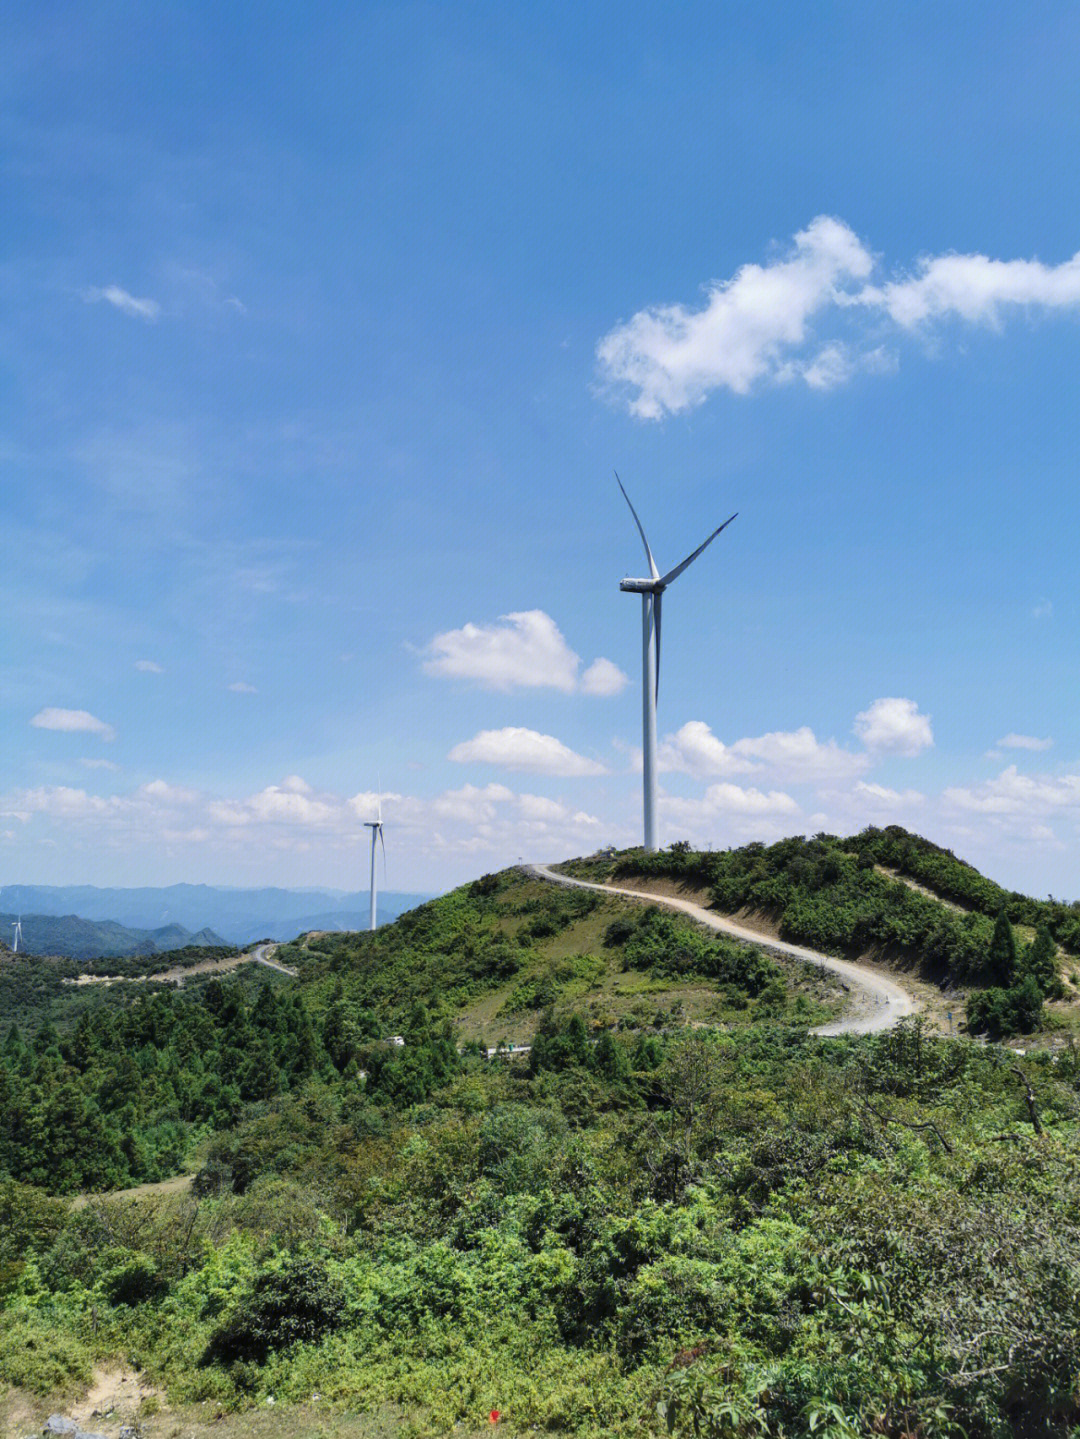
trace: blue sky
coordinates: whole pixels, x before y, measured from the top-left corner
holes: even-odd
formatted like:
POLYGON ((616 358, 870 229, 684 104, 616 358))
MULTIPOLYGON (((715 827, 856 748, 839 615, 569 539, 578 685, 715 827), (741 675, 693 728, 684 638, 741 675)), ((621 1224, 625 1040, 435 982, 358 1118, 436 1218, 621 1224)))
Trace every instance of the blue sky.
POLYGON ((365 830, 381 783, 393 888, 432 891, 525 856, 555 858, 640 836, 640 605, 617 588, 644 560, 611 472, 618 468, 666 569, 735 509, 740 517, 667 596, 661 683, 662 837, 715 845, 898 821, 950 846, 1010 886, 1079 896, 1080 730, 1076 716, 1080 295, 1076 6, 788 5, 226 4, 22 5, 10 10, 1 54, 4 221, 0 235, 0 453, 3 465, 0 881, 13 882, 363 884, 365 830))

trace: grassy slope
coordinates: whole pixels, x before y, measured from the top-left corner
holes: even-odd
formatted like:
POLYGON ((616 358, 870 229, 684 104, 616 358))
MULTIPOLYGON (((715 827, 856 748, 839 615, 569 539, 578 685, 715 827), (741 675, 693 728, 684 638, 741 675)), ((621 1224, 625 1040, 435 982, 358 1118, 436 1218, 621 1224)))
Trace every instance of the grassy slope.
MULTIPOLYGON (((619 916, 639 918, 642 908, 629 901, 558 889, 514 869, 490 878, 493 889, 485 895, 475 883, 429 903, 374 933, 306 937, 275 952, 278 961, 299 968, 301 987, 318 1011, 336 994, 375 1013, 392 1032, 401 1028, 414 1001, 428 1005, 437 1017, 452 1019, 459 1041, 529 1043, 543 1010, 552 1007, 557 1015, 574 1010, 584 1014, 593 1030, 700 1022, 726 1026, 753 1020, 758 999, 735 996, 715 979, 695 972, 680 976, 635 967, 624 942, 605 942, 605 933, 619 916)), ((814 1024, 837 1012, 843 993, 811 966, 776 966, 786 997, 777 1013, 814 1024)), ((688 919, 665 915, 666 934, 674 941, 691 936, 698 944, 707 933, 688 919)), ((715 946, 718 937, 708 933, 706 942, 715 946)))
POLYGON ((1032 941, 1038 925, 1046 925, 1056 939, 1063 995, 1049 1000, 1044 1014, 1051 1028, 1080 1029, 1080 909, 1054 900, 1041 901, 1002 889, 955 855, 895 826, 844 838, 824 835, 786 840, 769 847, 757 844, 726 852, 698 852, 679 846, 653 855, 637 849, 570 860, 561 868, 576 877, 690 893, 724 913, 739 914, 786 938, 841 956, 883 964, 919 977, 921 999, 943 1031, 948 1029, 947 1011, 957 1020, 967 997, 992 981, 979 967, 988 949, 994 920, 1003 910, 1013 923, 1018 949, 1032 941))

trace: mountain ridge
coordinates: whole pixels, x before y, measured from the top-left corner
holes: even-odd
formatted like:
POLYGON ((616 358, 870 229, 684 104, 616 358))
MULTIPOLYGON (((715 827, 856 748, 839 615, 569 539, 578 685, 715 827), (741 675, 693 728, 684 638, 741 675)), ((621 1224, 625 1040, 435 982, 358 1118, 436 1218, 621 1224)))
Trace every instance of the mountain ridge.
MULTIPOLYGON (((221 936, 220 942, 243 945, 259 939, 289 940, 304 929, 366 928, 369 905, 369 891, 342 891, 314 888, 292 890, 274 886, 247 888, 180 883, 171 886, 103 887, 88 885, 50 886, 11 884, 0 887, 3 908, 25 916, 32 914, 56 918, 73 915, 92 923, 110 922, 132 930, 154 931, 174 923, 195 934, 206 928, 221 936)), ((378 895, 380 924, 429 899, 429 895, 388 891, 378 895)))

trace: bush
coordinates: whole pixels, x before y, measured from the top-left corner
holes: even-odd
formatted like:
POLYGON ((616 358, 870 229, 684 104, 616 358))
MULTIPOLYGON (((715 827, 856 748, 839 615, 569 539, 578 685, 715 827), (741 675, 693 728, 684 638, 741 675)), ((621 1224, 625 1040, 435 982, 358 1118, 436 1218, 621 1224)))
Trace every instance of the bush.
POLYGON ((0 1381, 44 1397, 88 1385, 91 1379, 90 1355, 78 1340, 58 1330, 55 1325, 36 1315, 5 1315, 0 1335, 0 1381))
POLYGON ((1031 1034, 1041 1027, 1043 1016, 1043 1004, 1042 995, 1033 976, 1028 974, 1020 984, 1009 988, 992 987, 972 994, 967 1001, 966 1016, 969 1029, 975 1033, 986 1033, 991 1039, 1004 1038, 1017 1034, 1031 1034))
POLYGON ((160 1275, 156 1262, 144 1254, 133 1254, 122 1262, 106 1271, 101 1280, 102 1291, 112 1304, 132 1306, 161 1297, 168 1288, 167 1281, 160 1275))
POLYGON ((312 1342, 340 1327, 345 1313, 345 1297, 322 1264, 312 1260, 292 1260, 282 1268, 262 1273, 225 1324, 214 1333, 204 1355, 204 1363, 249 1361, 262 1364, 271 1349, 281 1349, 298 1342, 312 1342))

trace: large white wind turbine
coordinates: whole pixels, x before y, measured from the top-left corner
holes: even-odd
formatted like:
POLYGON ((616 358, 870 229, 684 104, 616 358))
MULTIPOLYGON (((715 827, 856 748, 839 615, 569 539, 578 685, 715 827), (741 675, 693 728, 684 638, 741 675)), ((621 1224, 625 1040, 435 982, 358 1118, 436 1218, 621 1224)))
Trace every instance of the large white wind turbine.
POLYGON ((675 568, 661 576, 655 562, 641 522, 617 474, 617 482, 631 511, 644 545, 650 570, 649 578, 621 580, 620 590, 641 594, 643 606, 643 776, 644 798, 644 847, 649 851, 658 849, 656 821, 657 795, 657 744, 656 711, 658 692, 662 593, 690 565, 734 518, 735 514, 714 530, 703 543, 675 568))
POLYGON ((378 801, 377 820, 365 822, 365 827, 372 828, 371 851, 370 896, 370 930, 374 931, 377 926, 376 914, 377 892, 376 839, 382 844, 384 865, 385 868, 385 841, 383 835, 383 823, 381 813, 381 793, 378 801))
POLYGON ((14 934, 13 953, 18 953, 19 943, 21 939, 21 915, 16 922, 12 922, 12 926, 14 930, 14 934))

